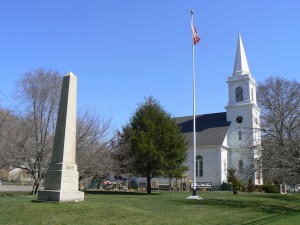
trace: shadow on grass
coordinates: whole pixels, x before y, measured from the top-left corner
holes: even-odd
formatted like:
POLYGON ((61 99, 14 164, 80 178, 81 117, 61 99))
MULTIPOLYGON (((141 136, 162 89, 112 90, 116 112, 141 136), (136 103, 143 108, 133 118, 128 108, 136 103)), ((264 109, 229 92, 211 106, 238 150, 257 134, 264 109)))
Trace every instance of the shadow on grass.
POLYGON ((299 199, 298 201, 296 196, 298 194, 289 195, 291 194, 269 194, 267 195, 260 196, 263 198, 272 199, 283 201, 281 200, 290 201, 288 202, 293 201, 297 201, 299 202, 299 199))
POLYGON ((0 197, 10 197, 25 196, 34 196, 29 192, 0 192, 0 197))
POLYGON ((149 195, 150 196, 155 195, 160 195, 160 193, 156 193, 148 194, 144 192, 137 192, 127 191, 129 192, 123 191, 111 191, 95 190, 85 190, 87 191, 83 191, 88 194, 92 194, 109 195, 149 195))
POLYGON ((275 222, 281 221, 288 218, 289 217, 288 215, 280 214, 271 214, 273 215, 262 216, 257 218, 251 219, 240 221, 234 222, 230 224, 233 225, 241 225, 245 224, 249 225, 256 224, 269 224, 275 222))
POLYGON ((216 206, 231 208, 248 208, 252 210, 256 210, 263 211, 269 213, 299 213, 300 215, 300 208, 299 206, 295 207, 291 207, 283 205, 282 206, 282 202, 275 203, 273 202, 269 203, 271 202, 245 201, 232 200, 224 199, 205 199, 204 201, 180 200, 181 203, 188 205, 199 205, 216 206))
MULTIPOLYGON (((242 209, 252 211, 263 212, 264 216, 249 219, 240 221, 234 221, 230 224, 266 224, 280 220, 286 219, 291 216, 300 215, 300 206, 295 206, 283 205, 282 202, 259 201, 244 201, 232 199, 206 199, 202 201, 192 200, 171 200, 176 203, 180 205, 182 204, 187 205, 197 205, 206 206, 209 208, 218 208, 228 210, 233 210, 233 214, 235 209, 242 209)), ((279 195, 273 195, 271 196, 261 196, 261 197, 278 199, 279 200, 289 200, 279 195)))

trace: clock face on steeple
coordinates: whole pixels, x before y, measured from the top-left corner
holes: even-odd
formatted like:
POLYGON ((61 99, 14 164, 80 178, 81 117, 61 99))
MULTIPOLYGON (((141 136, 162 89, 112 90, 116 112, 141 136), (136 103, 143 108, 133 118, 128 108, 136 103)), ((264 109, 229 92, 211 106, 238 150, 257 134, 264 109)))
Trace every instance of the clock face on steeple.
POLYGON ((238 123, 242 123, 243 121, 243 117, 239 116, 236 118, 236 122, 238 123))

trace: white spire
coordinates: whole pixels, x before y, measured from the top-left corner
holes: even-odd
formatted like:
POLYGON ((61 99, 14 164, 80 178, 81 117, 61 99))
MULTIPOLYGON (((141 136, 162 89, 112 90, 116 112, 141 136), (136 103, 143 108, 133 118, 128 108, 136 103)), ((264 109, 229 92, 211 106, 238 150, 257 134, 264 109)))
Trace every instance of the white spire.
POLYGON ((250 71, 249 69, 247 60, 243 44, 242 39, 240 33, 238 35, 238 41, 237 45, 235 61, 234 70, 232 76, 236 76, 248 74, 250 75, 250 71))

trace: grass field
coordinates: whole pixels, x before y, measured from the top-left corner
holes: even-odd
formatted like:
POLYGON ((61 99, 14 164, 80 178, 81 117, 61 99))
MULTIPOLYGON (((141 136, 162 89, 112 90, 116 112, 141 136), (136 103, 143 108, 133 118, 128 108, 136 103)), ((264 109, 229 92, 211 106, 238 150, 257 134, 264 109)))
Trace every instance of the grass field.
POLYGON ((36 200, 36 196, 32 196, 22 193, 0 193, 0 224, 28 224, 32 225, 39 224, 101 224, 110 225, 114 224, 119 225, 146 225, 151 224, 160 225, 208 224, 300 224, 300 194, 283 195, 277 194, 245 193, 240 193, 234 196, 230 193, 212 192, 201 192, 200 195, 206 200, 190 200, 184 199, 191 194, 184 192, 161 192, 152 195, 138 194, 85 194, 85 201, 78 203, 46 203, 34 202, 31 200, 36 200))

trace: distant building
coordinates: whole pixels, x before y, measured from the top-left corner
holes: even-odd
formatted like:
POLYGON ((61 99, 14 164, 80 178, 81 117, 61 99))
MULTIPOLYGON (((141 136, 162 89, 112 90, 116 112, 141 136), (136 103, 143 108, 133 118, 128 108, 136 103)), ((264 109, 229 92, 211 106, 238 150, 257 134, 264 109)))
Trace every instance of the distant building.
POLYGON ((31 184, 35 181, 34 180, 31 174, 29 174, 26 170, 19 168, 15 168, 11 170, 10 170, 8 174, 8 182, 16 183, 21 184, 31 184))
MULTIPOLYGON (((227 181, 227 172, 229 168, 234 168, 239 179, 243 179, 246 181, 251 177, 257 185, 262 184, 262 178, 260 162, 260 109, 257 104, 256 97, 256 83, 250 72, 240 33, 239 33, 233 74, 228 77, 228 95, 229 99, 228 104, 225 108, 226 112, 198 115, 196 117, 196 182, 213 182, 214 185, 220 185, 223 181, 227 181)), ((193 116, 188 116, 184 117, 179 117, 175 118, 176 122, 181 128, 182 133, 184 134, 189 145, 188 152, 188 160, 187 165, 189 169, 188 173, 191 180, 193 179, 193 116)))
POLYGON ((8 172, 9 172, 8 168, 6 169, 2 169, 4 168, 0 169, 0 180, 5 181, 7 181, 8 176, 8 172))

